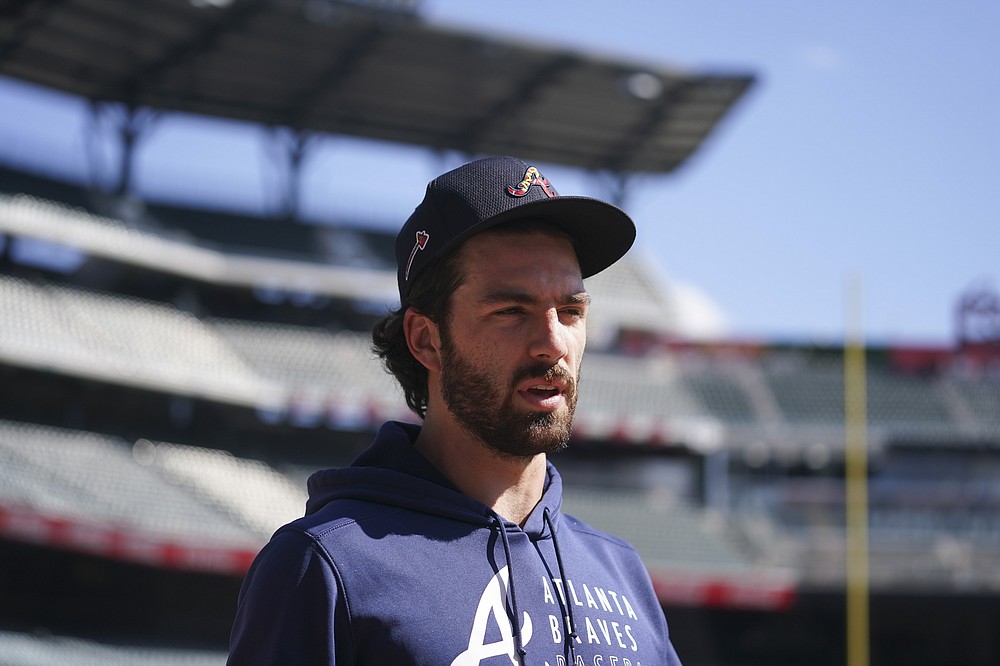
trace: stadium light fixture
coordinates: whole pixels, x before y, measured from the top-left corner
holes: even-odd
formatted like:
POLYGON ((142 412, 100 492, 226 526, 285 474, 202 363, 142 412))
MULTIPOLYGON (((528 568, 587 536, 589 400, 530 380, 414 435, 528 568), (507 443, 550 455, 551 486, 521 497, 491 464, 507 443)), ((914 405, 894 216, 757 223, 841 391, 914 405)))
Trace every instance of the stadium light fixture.
POLYGON ((629 94, 639 99, 649 101, 659 98, 663 93, 665 86, 661 78, 651 73, 642 71, 625 76, 625 87, 629 94))
POLYGON ((189 0, 191 5, 197 8, 202 9, 214 8, 219 9, 224 9, 233 4, 234 0, 189 0))

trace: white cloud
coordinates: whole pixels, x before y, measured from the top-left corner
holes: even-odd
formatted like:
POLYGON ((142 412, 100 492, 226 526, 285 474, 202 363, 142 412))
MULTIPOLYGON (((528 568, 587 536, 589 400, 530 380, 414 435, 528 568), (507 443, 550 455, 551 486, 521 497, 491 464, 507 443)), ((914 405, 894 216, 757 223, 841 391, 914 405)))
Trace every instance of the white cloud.
POLYGON ((691 284, 680 282, 672 282, 669 287, 673 297, 677 315, 677 327, 683 336, 694 339, 710 340, 724 338, 728 333, 728 325, 726 316, 713 300, 701 289, 691 284))

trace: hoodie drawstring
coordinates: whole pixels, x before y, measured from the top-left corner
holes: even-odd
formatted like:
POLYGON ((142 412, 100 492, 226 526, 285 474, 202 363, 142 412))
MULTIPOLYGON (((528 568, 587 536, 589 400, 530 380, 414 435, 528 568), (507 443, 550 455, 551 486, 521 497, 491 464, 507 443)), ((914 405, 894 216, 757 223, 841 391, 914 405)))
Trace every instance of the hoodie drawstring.
POLYGON ((543 520, 549 527, 552 537, 553 548, 554 548, 560 578, 563 582, 563 597, 562 601, 564 608, 564 630, 566 634, 570 649, 571 657, 571 663, 576 664, 577 659, 575 648, 575 643, 578 636, 575 626, 575 620, 573 616, 572 604, 567 597, 567 580, 554 525, 549 513, 548 507, 543 510, 543 520))
MULTIPOLYGON (((498 526, 508 571, 507 594, 509 598, 509 605, 513 615, 512 630, 515 648, 519 661, 522 665, 527 652, 522 643, 520 612, 518 607, 514 579, 513 564, 508 536, 503 519, 497 513, 492 512, 493 519, 498 526)), ((566 596, 566 574, 557 539, 555 527, 547 507, 543 512, 543 522, 547 524, 552 535, 552 540, 559 576, 563 582, 564 590, 560 600, 563 606, 563 613, 564 630, 570 650, 571 663, 575 664, 577 660, 575 645, 578 636, 573 613, 572 605, 566 596)))
POLYGON ((523 647, 521 632, 521 617, 517 603, 515 590, 514 575, 512 569, 513 565, 507 532, 502 518, 493 511, 493 517, 498 525, 508 572, 507 592, 509 593, 510 606, 513 616, 512 625, 513 637, 518 660, 523 665, 527 650, 523 647))

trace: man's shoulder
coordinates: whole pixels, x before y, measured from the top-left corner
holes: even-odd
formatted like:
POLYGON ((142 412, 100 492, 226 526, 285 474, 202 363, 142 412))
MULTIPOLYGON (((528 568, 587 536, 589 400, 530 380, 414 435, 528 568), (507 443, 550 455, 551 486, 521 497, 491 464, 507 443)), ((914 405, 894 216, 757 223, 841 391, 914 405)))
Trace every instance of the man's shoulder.
POLYGON ((563 525, 571 531, 581 539, 590 540, 598 544, 603 544, 612 549, 622 549, 634 552, 634 548, 631 543, 615 535, 597 528, 573 515, 562 513, 563 525))
POLYGON ((276 535, 286 532, 296 532, 312 540, 322 540, 330 535, 342 531, 356 529, 361 525, 382 521, 391 520, 394 515, 399 513, 401 508, 357 498, 337 498, 330 500, 314 511, 288 523, 278 530, 276 535))

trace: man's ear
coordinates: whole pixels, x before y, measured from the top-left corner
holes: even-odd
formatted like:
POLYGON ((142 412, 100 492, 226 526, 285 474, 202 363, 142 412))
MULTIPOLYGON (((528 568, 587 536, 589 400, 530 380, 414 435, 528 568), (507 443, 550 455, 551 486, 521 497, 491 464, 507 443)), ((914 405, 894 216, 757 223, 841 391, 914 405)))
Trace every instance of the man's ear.
POLYGON ((428 316, 411 307, 404 314, 403 329, 408 347, 414 358, 429 370, 439 371, 441 366, 440 357, 441 340, 438 325, 428 316))

